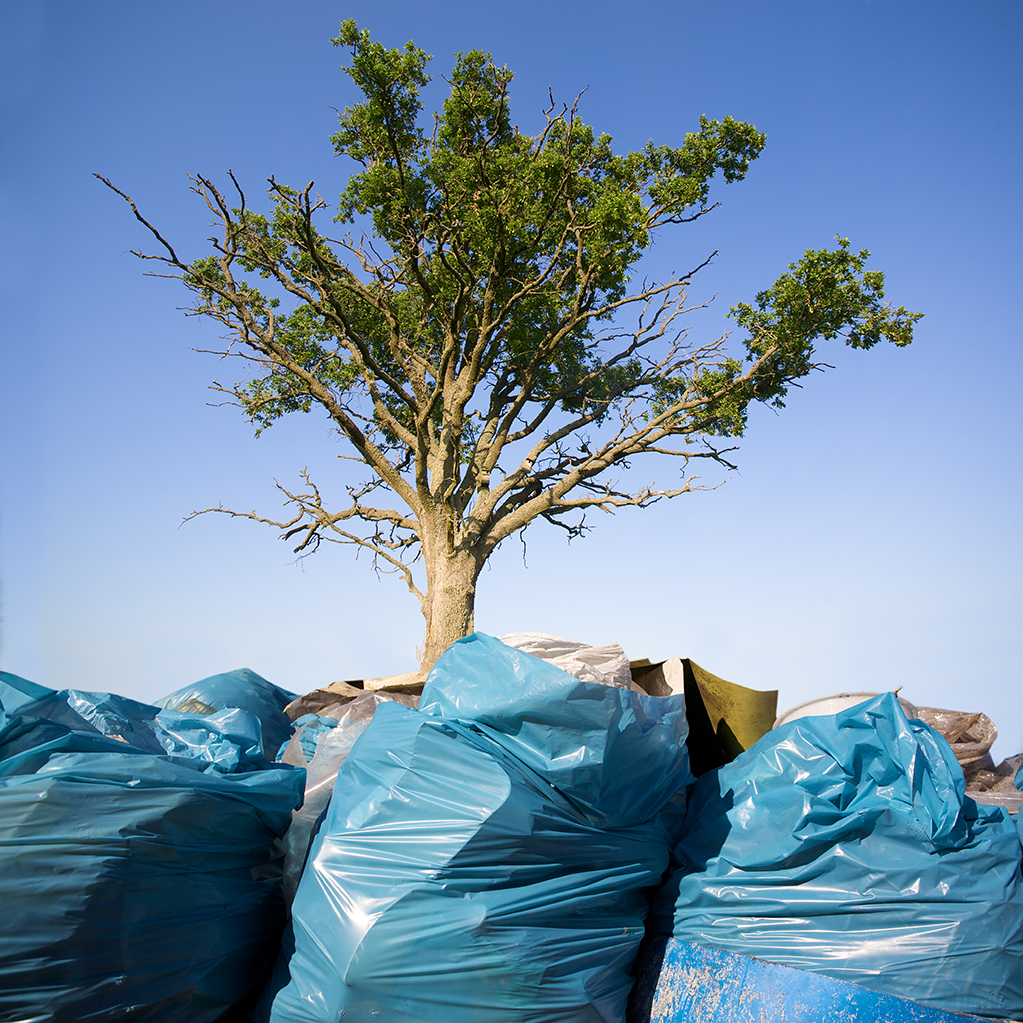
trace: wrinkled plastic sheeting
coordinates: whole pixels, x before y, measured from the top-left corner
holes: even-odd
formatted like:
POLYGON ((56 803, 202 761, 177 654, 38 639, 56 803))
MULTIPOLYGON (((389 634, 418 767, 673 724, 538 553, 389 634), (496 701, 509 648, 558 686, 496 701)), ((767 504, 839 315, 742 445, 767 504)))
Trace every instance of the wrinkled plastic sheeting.
MULTIPOLYGON (((0 714, 8 715, 14 713, 23 705, 34 701, 49 694, 53 691, 14 674, 0 670, 0 714)), ((4 719, 0 719, 1 728, 4 719)))
MULTIPOLYGON (((1019 791, 1023 792, 1023 763, 1022 763, 1015 776, 1014 782, 1016 787, 1019 791)), ((1023 846, 1023 810, 1016 815, 1016 822, 1021 844, 1023 846)))
POLYGON ((915 716, 938 731, 949 743, 969 782, 971 773, 985 761, 991 763, 989 753, 998 735, 997 727, 987 715, 979 712, 966 712, 919 706, 915 716))
POLYGON ((284 921, 279 843, 302 796, 303 772, 286 765, 272 765, 261 755, 259 721, 241 709, 203 717, 176 713, 107 694, 27 689, 16 676, 0 679, 4 719, 0 734, 0 898, 5 920, 0 932, 0 1019, 53 1023, 90 1019, 144 1020, 165 1023, 211 1023, 239 1004, 250 1002, 272 966, 284 921))
POLYGON ((621 689, 584 683, 553 666, 477 633, 449 647, 429 675, 418 712, 392 703, 381 706, 341 769, 327 815, 314 841, 293 907, 295 951, 290 963, 290 981, 273 1001, 273 1023, 386 1019, 394 1023, 578 1023, 622 1020, 632 980, 629 971, 642 938, 648 889, 662 877, 671 840, 664 810, 689 780, 683 697, 655 698, 621 689))
POLYGON ((594 646, 545 633, 524 632, 505 634, 497 638, 500 642, 552 663, 582 681, 625 688, 632 688, 632 674, 629 660, 622 647, 616 643, 594 646))
POLYGON ((227 710, 214 715, 193 715, 164 710, 115 694, 68 690, 56 691, 46 690, 45 695, 19 708, 19 713, 38 721, 48 721, 74 732, 98 734, 145 752, 199 763, 225 774, 264 765, 260 722, 252 715, 240 709, 227 710))
POLYGON ((949 743, 965 774, 967 794, 979 803, 992 806, 1002 806, 1011 814, 1018 814, 1023 804, 1023 793, 1014 782, 1014 776, 1018 773, 1023 755, 1007 758, 996 766, 989 752, 998 734, 996 726, 987 715, 979 712, 966 712, 937 708, 919 707, 916 716, 936 729, 949 743))
POLYGON ((337 716, 310 714, 296 720, 294 735, 281 752, 279 760, 306 769, 305 799, 302 806, 293 812, 291 825, 285 838, 284 891, 286 903, 290 905, 293 900, 307 856, 309 844, 317 822, 329 803, 339 769, 347 758, 355 742, 368 726, 378 706, 395 700, 391 697, 370 691, 334 709, 337 716))
POLYGON ((190 714, 207 714, 231 708, 239 708, 255 716, 261 723, 264 754, 272 761, 293 733, 292 721, 283 711, 298 695, 278 687, 250 669, 244 668, 211 676, 193 684, 179 689, 154 703, 158 707, 190 714))
POLYGON ((1020 842, 1004 809, 981 807, 964 795, 964 777, 947 742, 926 724, 908 719, 891 693, 832 716, 804 718, 779 727, 728 765, 702 776, 690 792, 685 828, 674 854, 679 865, 655 905, 654 927, 679 939, 821 973, 938 1008, 1011 1019, 1023 1015, 1023 890, 1020 842))

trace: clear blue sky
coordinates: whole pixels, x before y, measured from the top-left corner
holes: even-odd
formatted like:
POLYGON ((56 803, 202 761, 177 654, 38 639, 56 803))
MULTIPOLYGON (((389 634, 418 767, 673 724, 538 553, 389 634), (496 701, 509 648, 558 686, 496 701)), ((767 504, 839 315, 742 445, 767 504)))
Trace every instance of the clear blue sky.
MULTIPOLYGON (((257 441, 234 409, 210 407, 209 381, 232 370, 190 350, 214 340, 214 326, 181 315, 188 297, 171 282, 147 279, 128 250, 146 242, 126 207, 91 176, 97 170, 118 183, 189 256, 203 254, 207 216, 187 188, 186 173, 236 174, 255 196, 268 174, 336 196, 349 169, 330 155, 335 110, 357 99, 328 39, 349 15, 390 46, 412 38, 434 56, 435 86, 458 50, 483 48, 514 70, 513 120, 533 130, 548 91, 570 102, 583 88, 582 116, 623 148, 680 141, 702 113, 746 119, 768 134, 767 148, 745 182, 721 189, 722 209, 693 228, 662 233, 648 268, 678 270, 719 249, 692 294, 717 299, 692 329, 708 338, 724 329, 726 308, 770 283, 789 261, 841 234, 870 249, 896 303, 926 312, 912 349, 829 353, 835 370, 812 378, 781 413, 756 410, 733 473, 719 489, 639 511, 592 517, 593 534, 573 544, 541 525, 505 547, 481 577, 476 624, 486 632, 538 629, 596 643, 618 640, 632 657, 690 656, 715 673, 754 688, 779 688, 781 709, 821 694, 898 686, 915 703, 986 711, 999 724, 1001 755, 1023 749, 1021 606, 1020 193, 1023 6, 1016 1, 875 0, 465 3, 185 0, 159 4, 124 0, 24 0, 0 12, 3 343, 2 666, 48 686, 105 689, 149 700, 206 675, 244 665, 297 692, 340 679, 411 670, 422 631, 418 608, 400 582, 335 549, 300 564, 269 529, 216 516, 178 526, 191 509, 218 503, 275 512, 274 477, 289 484, 305 464, 328 476, 342 464, 325 422, 313 416, 278 425, 257 441)), ((645 476, 670 480, 675 468, 648 463, 645 476)))

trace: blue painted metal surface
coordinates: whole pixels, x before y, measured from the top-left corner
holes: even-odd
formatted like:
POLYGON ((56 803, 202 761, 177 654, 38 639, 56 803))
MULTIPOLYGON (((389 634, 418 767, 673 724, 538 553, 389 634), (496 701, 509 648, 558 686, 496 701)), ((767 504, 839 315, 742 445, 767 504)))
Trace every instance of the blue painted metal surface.
POLYGON ((822 975, 671 938, 650 938, 644 943, 637 966, 637 981, 629 1006, 628 1023, 841 1023, 964 1023, 987 1018, 938 1009, 822 975))

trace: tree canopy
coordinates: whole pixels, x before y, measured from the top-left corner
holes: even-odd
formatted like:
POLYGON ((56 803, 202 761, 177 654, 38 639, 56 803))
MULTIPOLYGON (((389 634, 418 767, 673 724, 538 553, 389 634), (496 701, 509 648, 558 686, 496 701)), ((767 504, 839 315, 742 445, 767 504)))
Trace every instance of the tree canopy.
POLYGON ((225 349, 249 361, 251 373, 238 384, 216 384, 261 432, 287 413, 321 410, 369 473, 341 507, 328 507, 316 482, 303 472, 303 487, 282 489, 291 511, 278 519, 221 508, 211 509, 272 524, 304 554, 326 539, 370 550, 380 566, 398 572, 421 603, 426 621, 423 667, 472 628, 476 578, 497 545, 539 517, 579 535, 586 510, 641 506, 697 488, 688 467, 701 458, 728 464, 727 439, 742 436, 753 401, 781 407, 788 388, 822 365, 816 345, 835 338, 854 348, 909 344, 918 314, 884 303, 884 274, 864 267, 869 254, 838 238, 836 249, 808 250, 767 289, 729 311, 746 340, 691 342, 682 324, 690 280, 715 254, 665 280, 635 284, 632 273, 661 228, 695 222, 713 211, 712 186, 740 181, 763 148, 765 136, 748 122, 702 118, 678 147, 654 144, 623 154, 579 118, 578 105, 547 104, 538 132, 527 134, 512 123, 508 95, 513 74, 480 50, 457 54, 443 108, 426 121, 421 98, 430 58, 413 44, 389 50, 347 20, 333 42, 350 53, 344 70, 365 98, 341 111, 333 150, 358 164, 332 208, 310 184, 297 189, 270 178, 266 213, 252 208, 233 174, 229 193, 201 174, 192 183, 218 225, 209 255, 185 260, 118 188, 161 247, 140 257, 159 261, 195 295, 191 310, 227 327, 225 349), (624 489, 614 472, 647 453, 679 459, 682 472, 672 485, 624 489))

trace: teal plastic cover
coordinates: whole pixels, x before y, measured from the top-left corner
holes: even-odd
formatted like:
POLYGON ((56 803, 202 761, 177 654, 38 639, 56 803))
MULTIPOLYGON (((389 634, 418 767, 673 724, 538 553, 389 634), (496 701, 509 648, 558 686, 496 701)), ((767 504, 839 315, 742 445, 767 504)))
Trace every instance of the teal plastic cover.
POLYGON ((237 708, 244 710, 258 718, 262 727, 263 748, 268 759, 275 759, 280 749, 293 733, 294 728, 290 719, 284 712, 284 708, 297 698, 295 694, 276 686, 248 667, 211 676, 179 689, 155 702, 157 707, 194 714, 237 708))
POLYGON ((32 702, 52 692, 53 691, 21 677, 5 671, 0 671, 0 704, 3 708, 3 713, 10 714, 16 711, 24 704, 32 702))
POLYGON ((1023 888, 1020 845, 1015 826, 1003 808, 980 806, 965 796, 963 773, 946 741, 923 722, 908 719, 890 692, 836 715, 802 718, 774 730, 728 765, 702 776, 690 792, 685 828, 673 855, 678 866, 655 906, 654 929, 679 939, 817 972, 938 1008, 1013 1020, 1023 1015, 1023 888))
POLYGON ((556 667, 479 633, 449 647, 428 677, 418 712, 392 703, 381 706, 340 770, 332 801, 312 848, 293 907, 294 950, 289 981, 272 1000, 273 1023, 388 1020, 392 1023, 578 1023, 623 1020, 651 888, 662 880, 680 804, 671 802, 689 781, 683 697, 661 698, 579 681, 556 667))
POLYGON ((0 1019, 53 1023, 84 1020, 159 1021, 163 1023, 211 1023, 252 1003, 276 956, 284 920, 278 845, 302 796, 303 770, 269 763, 261 754, 259 721, 242 709, 201 716, 170 712, 110 694, 28 690, 37 699, 25 701, 24 681, 8 675, 0 681, 0 901, 0 1019))

